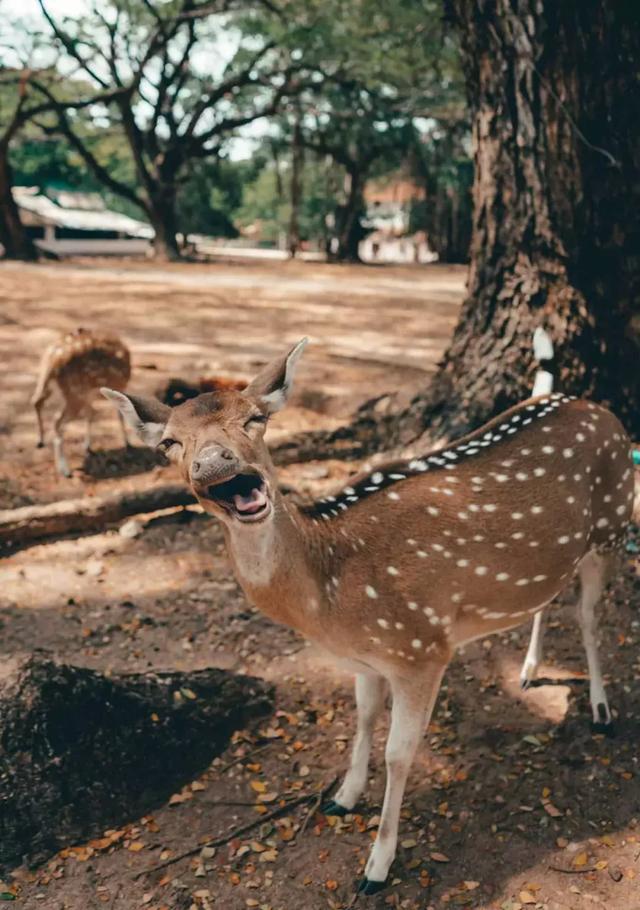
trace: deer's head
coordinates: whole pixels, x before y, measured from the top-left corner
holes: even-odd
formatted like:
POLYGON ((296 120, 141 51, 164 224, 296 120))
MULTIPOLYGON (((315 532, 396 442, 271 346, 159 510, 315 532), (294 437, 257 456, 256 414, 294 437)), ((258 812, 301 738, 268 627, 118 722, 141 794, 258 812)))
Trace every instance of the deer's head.
POLYGON ((146 444, 159 449, 179 467, 185 480, 204 509, 227 523, 259 524, 268 520, 273 514, 273 494, 276 487, 275 473, 264 438, 268 417, 283 407, 288 399, 296 364, 307 341, 306 337, 286 354, 267 365, 244 391, 229 390, 205 393, 172 408, 153 398, 135 396, 104 388, 102 393, 117 405, 125 420, 146 444))

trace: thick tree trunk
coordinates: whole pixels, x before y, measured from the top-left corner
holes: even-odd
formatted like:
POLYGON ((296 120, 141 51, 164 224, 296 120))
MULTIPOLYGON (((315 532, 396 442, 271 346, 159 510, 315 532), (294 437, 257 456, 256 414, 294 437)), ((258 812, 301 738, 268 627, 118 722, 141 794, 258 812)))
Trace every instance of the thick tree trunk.
POLYGON ((153 242, 154 256, 158 261, 176 261, 181 259, 181 254, 178 246, 177 237, 176 199, 174 186, 161 186, 149 198, 149 217, 155 234, 153 242))
POLYGON ((403 411, 378 413, 377 407, 367 406, 348 430, 315 436, 315 448, 329 457, 333 452, 357 455, 415 441, 423 435, 436 440, 462 434, 530 394, 534 368, 531 339, 535 326, 544 324, 553 335, 559 366, 558 389, 609 404, 635 438, 640 438, 640 126, 640 5, 598 0, 449 0, 449 10, 459 32, 472 115, 475 165, 474 207, 468 292, 451 345, 432 384, 403 411))
POLYGON ((0 140, 0 244, 5 258, 29 261, 34 261, 38 259, 38 253, 37 249, 27 234, 24 226, 21 221, 19 211, 12 194, 12 175, 11 168, 8 158, 8 144, 0 140))
POLYGON ((363 199, 365 176, 358 168, 353 168, 348 171, 349 187, 346 202, 339 210, 337 220, 336 230, 337 247, 331 256, 331 261, 338 262, 360 262, 359 249, 359 244, 364 235, 360 222, 364 204, 363 199))
POLYGON ((37 863, 66 845, 102 835, 105 829, 115 828, 154 809, 210 765, 211 760, 226 747, 230 734, 253 718, 269 713, 273 706, 273 687, 260 680, 217 669, 206 669, 189 673, 169 672, 105 676, 89 669, 59 664, 40 654, 3 666, 0 695, 0 871, 11 869, 22 862, 37 863))

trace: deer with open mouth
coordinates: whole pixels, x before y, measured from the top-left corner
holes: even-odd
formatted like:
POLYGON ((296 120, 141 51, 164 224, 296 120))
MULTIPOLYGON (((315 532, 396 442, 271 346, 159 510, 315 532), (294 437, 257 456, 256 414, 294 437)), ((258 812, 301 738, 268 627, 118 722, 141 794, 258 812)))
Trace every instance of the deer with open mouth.
MULTIPOLYGON (((579 572, 582 582, 581 619, 595 635, 594 607, 602 592, 607 572, 631 515, 634 489, 631 443, 615 416, 596 404, 555 394, 528 399, 459 441, 423 456, 387 464, 353 478, 348 486, 312 504, 296 505, 282 496, 264 438, 268 417, 286 403, 304 340, 266 367, 244 391, 209 392, 170 409, 158 401, 104 389, 146 444, 161 448, 177 465, 205 511, 221 519, 235 575, 251 602, 275 620, 289 625, 349 662, 356 675, 357 728, 350 767, 337 794, 325 811, 335 814, 352 811, 364 790, 375 722, 384 704, 387 684, 392 694, 391 724, 385 752, 387 776, 380 826, 358 889, 369 895, 383 888, 395 855, 401 805, 411 762, 433 709, 443 675, 456 650, 470 641, 519 626, 543 609, 579 572)), ((594 647, 592 672, 600 672, 594 647)))

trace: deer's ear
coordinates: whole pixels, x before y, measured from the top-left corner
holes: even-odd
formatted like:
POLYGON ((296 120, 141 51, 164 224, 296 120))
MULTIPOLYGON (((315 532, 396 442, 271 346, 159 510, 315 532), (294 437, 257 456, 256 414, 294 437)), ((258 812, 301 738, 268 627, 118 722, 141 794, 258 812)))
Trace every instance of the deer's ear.
POLYGON ((111 401, 116 405, 125 421, 138 435, 145 444, 151 447, 157 446, 160 441, 170 414, 171 408, 154 398, 126 394, 103 387, 101 391, 104 397, 111 401))
POLYGON ((276 359, 267 365, 249 385, 245 390, 244 394, 254 399, 269 414, 277 411, 284 407, 289 397, 296 365, 308 341, 306 336, 294 346, 287 354, 276 359))

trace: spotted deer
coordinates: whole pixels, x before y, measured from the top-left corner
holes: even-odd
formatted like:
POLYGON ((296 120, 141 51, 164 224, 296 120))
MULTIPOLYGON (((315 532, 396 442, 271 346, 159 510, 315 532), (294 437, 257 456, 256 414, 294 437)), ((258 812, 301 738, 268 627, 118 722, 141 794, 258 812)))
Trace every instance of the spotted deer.
MULTIPOLYGON (((36 387, 30 402, 35 409, 38 426, 38 447, 44 446, 44 434, 43 407, 51 392, 51 384, 54 380, 61 391, 63 400, 62 406, 55 416, 53 426, 53 444, 55 464, 60 475, 69 477, 71 473, 63 451, 63 426, 69 420, 81 416, 86 417, 85 453, 90 451, 94 399, 98 396, 100 387, 108 384, 118 390, 124 390, 130 377, 130 355, 128 349, 121 340, 114 335, 79 328, 62 336, 45 351, 41 360, 36 387)), ((124 421, 119 414, 125 442, 128 446, 124 421)))
POLYGON ((269 417, 286 403, 304 340, 268 366, 242 391, 210 392, 172 408, 152 399, 103 390, 147 444, 158 447, 176 464, 204 510, 221 520, 233 569, 249 600, 273 619, 293 627, 348 663, 356 675, 357 729, 349 771, 326 812, 334 814, 352 811, 365 788, 374 724, 383 706, 387 683, 392 693, 391 725, 385 751, 387 776, 380 826, 358 889, 370 895, 383 886, 395 854, 401 803, 410 766, 433 707, 446 668, 459 646, 524 624, 565 588, 578 568, 590 595, 583 600, 583 614, 593 623, 593 607, 603 587, 606 567, 621 539, 632 508, 633 481, 629 441, 617 418, 599 405, 557 394, 528 399, 464 438, 429 454, 388 464, 359 475, 340 491, 305 506, 284 499, 263 437, 269 417))

